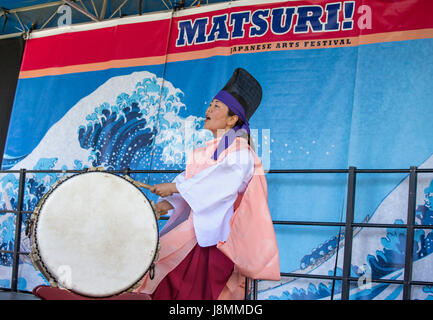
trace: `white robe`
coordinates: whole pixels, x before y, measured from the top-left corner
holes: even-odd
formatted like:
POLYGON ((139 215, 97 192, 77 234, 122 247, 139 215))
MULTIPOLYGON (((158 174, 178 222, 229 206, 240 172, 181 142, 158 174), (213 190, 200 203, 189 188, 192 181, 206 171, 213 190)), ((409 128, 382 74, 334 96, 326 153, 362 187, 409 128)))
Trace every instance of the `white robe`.
POLYGON ((254 157, 248 149, 243 149, 230 153, 220 162, 199 172, 189 179, 185 179, 185 172, 180 173, 173 181, 179 192, 167 197, 160 197, 157 202, 167 200, 173 207, 169 214, 176 212, 183 212, 192 209, 194 228, 198 244, 202 247, 215 245, 220 241, 226 241, 230 231, 230 227, 229 223, 234 211, 233 205, 237 198, 238 194, 244 192, 254 172, 254 157))

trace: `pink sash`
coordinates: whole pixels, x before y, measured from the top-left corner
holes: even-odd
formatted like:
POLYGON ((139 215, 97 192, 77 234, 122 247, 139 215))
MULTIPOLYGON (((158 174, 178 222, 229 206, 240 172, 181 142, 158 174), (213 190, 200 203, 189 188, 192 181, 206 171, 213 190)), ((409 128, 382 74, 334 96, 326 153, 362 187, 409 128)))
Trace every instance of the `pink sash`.
MULTIPOLYGON (((239 195, 234 207, 234 213, 230 221, 230 233, 227 241, 218 243, 216 247, 234 262, 235 266, 234 271, 218 299, 243 299, 245 278, 268 280, 280 280, 278 246, 267 202, 267 185, 262 165, 256 154, 252 152, 255 158, 254 173, 243 195, 239 195)), ((193 215, 191 213, 189 218, 165 234, 160 238, 161 248, 158 259, 155 264, 155 279, 150 280, 147 273, 136 292, 152 294, 161 280, 182 261, 197 243, 195 236, 192 220, 193 215)), ((228 153, 245 148, 250 148, 246 140, 242 138, 237 138, 219 157, 217 161, 210 159, 218 143, 219 138, 208 142, 205 147, 194 150, 188 158, 185 175, 187 179, 210 166, 223 159, 228 153)))

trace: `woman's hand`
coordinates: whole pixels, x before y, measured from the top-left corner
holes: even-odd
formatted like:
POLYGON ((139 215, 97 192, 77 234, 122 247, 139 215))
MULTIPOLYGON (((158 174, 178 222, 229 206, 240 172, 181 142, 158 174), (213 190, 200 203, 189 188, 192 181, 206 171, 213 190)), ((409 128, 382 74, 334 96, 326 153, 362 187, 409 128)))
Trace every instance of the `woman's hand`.
POLYGON ((162 197, 166 197, 178 192, 177 188, 175 183, 160 183, 162 184, 158 184, 154 185, 151 189, 148 189, 153 193, 162 197))
POLYGON ((168 201, 164 200, 163 201, 156 203, 155 208, 157 213, 161 215, 167 214, 169 209, 170 210, 174 208, 173 207, 168 201))

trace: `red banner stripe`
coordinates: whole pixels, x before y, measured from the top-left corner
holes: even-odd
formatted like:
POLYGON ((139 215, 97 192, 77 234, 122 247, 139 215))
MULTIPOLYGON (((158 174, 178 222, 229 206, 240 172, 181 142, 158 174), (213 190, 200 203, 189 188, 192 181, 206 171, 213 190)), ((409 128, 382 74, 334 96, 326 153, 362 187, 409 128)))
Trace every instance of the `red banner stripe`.
POLYGON ((371 39, 387 39, 386 33, 390 33, 390 39, 395 38, 394 34, 402 34, 396 38, 404 41, 404 34, 410 34, 409 39, 428 37, 433 26, 433 0, 388 0, 338 1, 308 0, 310 1, 294 1, 253 5, 229 6, 225 9, 214 10, 206 12, 199 10, 186 10, 176 14, 173 19, 165 19, 143 22, 129 23, 92 30, 79 31, 34 38, 28 41, 21 70, 21 77, 28 77, 32 74, 39 74, 30 71, 44 70, 41 74, 57 74, 74 70, 98 70, 110 68, 110 60, 113 67, 128 65, 163 63, 168 52, 168 61, 179 61, 187 59, 189 53, 192 59, 198 56, 206 57, 209 52, 222 52, 225 56, 236 46, 293 41, 300 41, 304 43, 309 40, 348 38, 352 39, 358 37, 360 41, 351 41, 351 44, 366 44, 361 38, 369 36, 380 35, 371 39), (311 25, 307 25, 309 31, 297 34, 294 30, 299 18, 299 11, 304 7, 313 7, 323 12, 320 21, 324 26, 331 19, 339 24, 338 30, 313 31, 311 25), (176 46, 179 39, 179 22, 190 21, 190 27, 198 19, 207 20, 205 29, 196 30, 195 36, 201 36, 209 40, 213 30, 214 41, 190 44, 186 43, 181 46, 176 46), (290 12, 294 12, 291 29, 283 34, 275 34, 271 27, 274 12, 290 12), (260 22, 267 21, 268 29, 261 36, 250 36, 250 29, 259 27, 252 22, 252 15, 257 11, 268 12, 267 18, 262 16, 260 22), (242 28, 245 36, 233 39, 235 25, 231 19, 231 14, 239 14, 243 12, 249 13, 249 21, 236 26, 242 28), (213 18, 225 16, 226 21, 225 30, 217 29, 213 23, 213 18), (224 31, 230 35, 227 40, 218 40, 219 34, 224 31), (344 31, 343 24, 348 22, 353 28, 344 31), (330 9, 332 5, 339 7, 337 12, 330 9), (352 11, 345 10, 350 7, 350 3, 354 3, 352 11), (330 12, 334 12, 334 18, 327 17, 330 12), (201 11, 192 15, 187 13, 201 11), (417 29, 421 36, 416 36, 417 29))
POLYGON ((130 59, 137 58, 162 56, 166 54, 170 22, 170 18, 165 20, 119 25, 117 26, 85 31, 73 32, 38 38, 30 39, 26 45, 25 50, 24 59, 22 63, 21 71, 50 68, 55 68, 67 66, 104 62, 112 60, 130 59))

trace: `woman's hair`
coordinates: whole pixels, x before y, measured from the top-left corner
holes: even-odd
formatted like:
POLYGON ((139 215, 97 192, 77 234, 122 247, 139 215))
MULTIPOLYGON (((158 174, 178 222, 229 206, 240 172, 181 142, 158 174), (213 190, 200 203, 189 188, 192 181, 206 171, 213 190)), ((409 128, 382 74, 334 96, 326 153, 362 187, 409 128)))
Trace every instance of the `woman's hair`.
MULTIPOLYGON (((245 138, 248 142, 248 143, 253 150, 255 151, 255 149, 253 141, 251 135, 247 134, 243 134, 241 137, 245 138)), ((238 117, 238 120, 234 126, 242 126, 244 122, 238 117)), ((228 110, 228 116, 232 116, 236 115, 229 107, 228 110)))

